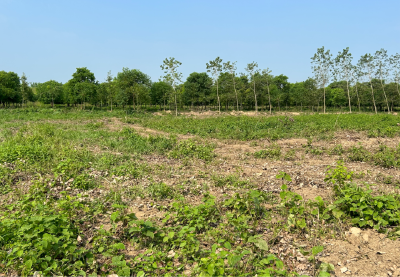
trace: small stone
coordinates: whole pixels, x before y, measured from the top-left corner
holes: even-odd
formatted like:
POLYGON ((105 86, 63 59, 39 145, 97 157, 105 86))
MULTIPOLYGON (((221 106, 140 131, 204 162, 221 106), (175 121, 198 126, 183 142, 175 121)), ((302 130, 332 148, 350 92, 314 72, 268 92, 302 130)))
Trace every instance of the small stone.
POLYGON ((363 234, 362 237, 364 240, 364 241, 368 242, 369 237, 368 234, 363 234))
POLYGON ((343 264, 340 262, 336 263, 340 266, 343 264))
POLYGON ((81 236, 78 235, 77 240, 79 244, 82 240, 81 236))
POLYGON ((350 228, 350 233, 356 236, 359 236, 361 232, 361 229, 355 227, 351 227, 353 228, 350 228))
POLYGON ((169 258, 173 258, 175 256, 175 252, 172 250, 171 249, 168 253, 167 257, 169 258))
POLYGON ((118 275, 116 274, 110 274, 112 275, 107 275, 107 277, 118 277, 118 275))
POLYGON ((348 271, 347 267, 344 267, 340 269, 341 271, 341 273, 346 273, 344 272, 348 271))

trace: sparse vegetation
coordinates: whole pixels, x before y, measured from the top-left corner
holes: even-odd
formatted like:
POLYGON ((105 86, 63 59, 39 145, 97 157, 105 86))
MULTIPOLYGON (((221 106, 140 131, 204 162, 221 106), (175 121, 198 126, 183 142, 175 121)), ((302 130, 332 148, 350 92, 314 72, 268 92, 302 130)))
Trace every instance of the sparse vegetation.
MULTIPOLYGON (((262 149, 242 156, 225 156, 221 148, 230 146, 221 142, 222 137, 202 135, 189 138, 181 136, 179 128, 199 128, 208 122, 220 126, 224 122, 231 122, 233 130, 242 124, 247 124, 248 135, 238 138, 249 140, 262 134, 256 128, 275 120, 256 117, 245 123, 242 117, 220 117, 222 123, 209 119, 187 120, 189 124, 175 129, 173 136, 154 130, 149 134, 139 126, 139 121, 147 126, 160 123, 160 117, 144 114, 127 115, 116 111, 111 119, 104 112, 79 110, 75 112, 52 109, 21 112, 22 118, 12 121, 8 115, 0 120, 0 271, 10 275, 30 276, 34 274, 81 276, 107 275, 130 276, 162 275, 207 276, 225 275, 296 276, 303 274, 318 276, 328 276, 337 270, 337 266, 323 261, 327 239, 342 239, 349 227, 375 230, 393 239, 400 237, 400 199, 394 191, 398 182, 394 174, 398 168, 398 147, 390 147, 383 143, 374 148, 355 143, 350 146, 334 143, 324 146, 330 140, 320 141, 315 134, 303 147, 286 147, 285 143, 269 143, 266 148, 261 140, 251 145, 262 149), (323 167, 309 179, 290 168, 308 162, 307 159, 327 159, 334 162, 330 168, 323 167), (359 165, 362 161, 368 169, 355 172, 347 169, 345 164, 359 165), (371 175, 372 166, 394 171, 386 174, 371 175), (373 175, 381 187, 376 186, 364 180, 373 175)), ((294 124, 289 119, 284 130, 276 130, 276 138, 291 137, 289 124, 294 124)), ((165 126, 174 126, 181 118, 164 116, 165 126)), ((304 126, 314 124, 315 117, 304 117, 304 126)))

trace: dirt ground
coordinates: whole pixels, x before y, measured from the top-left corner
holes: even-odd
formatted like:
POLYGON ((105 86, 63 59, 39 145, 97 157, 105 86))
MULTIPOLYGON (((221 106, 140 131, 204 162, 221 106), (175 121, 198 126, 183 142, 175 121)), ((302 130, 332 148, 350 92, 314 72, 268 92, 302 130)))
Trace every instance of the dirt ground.
MULTIPOLYGON (((251 154, 268 146, 272 143, 264 139, 254 142, 232 141, 222 141, 213 139, 207 141, 216 144, 217 162, 207 166, 207 173, 223 175, 238 174, 243 179, 255 183, 260 190, 279 193, 281 182, 274 177, 281 171, 288 173, 292 178, 289 188, 299 194, 306 200, 320 196, 326 200, 332 201, 332 187, 323 180, 329 166, 334 166, 340 157, 326 153, 319 155, 313 155, 305 152, 306 139, 294 139, 280 140, 276 142, 281 148, 283 155, 291 150, 294 155, 288 160, 257 159, 251 154)), ((317 259, 321 262, 327 262, 335 265, 335 276, 400 276, 400 240, 389 240, 384 234, 380 234, 374 230, 362 230, 354 228, 344 230, 341 238, 327 240, 323 242, 325 249, 317 259)), ((345 161, 346 167, 357 174, 356 183, 377 184, 371 188, 381 192, 400 193, 399 186, 384 183, 384 176, 391 176, 394 183, 400 182, 400 171, 394 167, 386 169, 369 163, 345 161)), ((362 144, 367 150, 376 151, 381 143, 391 147, 396 147, 400 142, 400 138, 368 138, 366 134, 353 132, 342 132, 336 134, 333 140, 313 142, 313 147, 324 149, 330 149, 340 144, 345 148, 362 144)), ((299 274, 310 274, 310 264, 305 261, 298 249, 299 240, 292 244, 290 235, 282 236, 274 251, 283 259, 291 251, 295 253, 292 257, 292 266, 299 274)), ((169 184, 175 184, 188 179, 199 179, 196 172, 205 170, 203 164, 192 164, 184 169, 180 174, 161 180, 169 184)), ((110 122, 106 122, 106 126, 114 131, 127 127, 132 128, 143 135, 169 135, 163 132, 142 127, 136 124, 125 124, 114 118, 110 122)), ((144 200, 132 208, 139 218, 163 216, 144 200)), ((221 197, 235 193, 232 191, 215 188, 211 190, 214 195, 221 197)), ((188 115, 201 117, 209 116, 211 112, 189 113, 188 115)), ((199 204, 200 198, 188 195, 188 200, 199 204)), ((182 140, 197 137, 185 135, 178 135, 178 139, 182 140)), ((166 160, 148 160, 154 163, 170 163, 166 160)), ((303 237, 303 244, 308 242, 303 237)))

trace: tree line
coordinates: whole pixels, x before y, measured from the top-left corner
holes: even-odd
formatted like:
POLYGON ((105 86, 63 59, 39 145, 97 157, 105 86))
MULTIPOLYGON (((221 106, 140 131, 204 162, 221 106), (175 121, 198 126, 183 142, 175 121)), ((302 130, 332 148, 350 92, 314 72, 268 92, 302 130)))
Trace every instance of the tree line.
POLYGON ((327 108, 340 108, 347 111, 380 111, 391 112, 400 105, 400 54, 389 55, 385 49, 377 50, 374 54, 364 54, 355 64, 348 47, 334 56, 322 46, 311 59, 313 76, 302 82, 290 83, 288 76, 282 74, 274 76, 269 68, 260 69, 256 62, 248 63, 243 72, 238 72, 236 62, 224 61, 219 57, 206 63, 204 72, 193 72, 183 81, 179 70, 180 62, 174 58, 166 58, 160 67, 164 75, 154 83, 149 76, 137 69, 124 68, 114 77, 109 71, 105 82, 99 82, 91 71, 85 67, 76 69, 69 81, 64 84, 53 80, 42 83, 28 83, 25 73, 20 78, 17 73, 0 71, 0 103, 2 107, 19 106, 36 101, 53 106, 61 104, 69 106, 78 106, 83 109, 88 105, 107 108, 111 110, 115 107, 130 107, 134 109, 151 106, 166 110, 174 110, 177 115, 179 109, 204 110, 208 109, 223 110, 253 110, 278 111, 295 107, 299 110, 306 109, 325 113, 327 108))

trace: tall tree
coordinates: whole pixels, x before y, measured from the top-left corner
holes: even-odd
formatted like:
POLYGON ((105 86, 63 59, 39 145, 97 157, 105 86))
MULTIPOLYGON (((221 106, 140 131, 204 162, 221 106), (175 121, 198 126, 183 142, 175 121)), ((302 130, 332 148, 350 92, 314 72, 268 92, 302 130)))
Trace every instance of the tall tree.
POLYGON ((113 109, 113 100, 115 99, 116 95, 116 85, 114 81, 113 83, 113 78, 111 72, 110 70, 107 74, 106 83, 107 98, 110 103, 111 113, 113 109))
POLYGON ((314 78, 317 82, 323 89, 324 112, 325 114, 326 112, 326 85, 328 84, 331 77, 331 72, 333 63, 332 58, 332 54, 330 54, 330 50, 325 50, 323 45, 322 47, 317 49, 317 51, 311 59, 312 59, 312 67, 314 74, 314 78))
POLYGON ((69 80, 65 85, 67 103, 72 104, 76 104, 80 102, 83 109, 85 106, 85 104, 90 98, 95 96, 97 83, 94 74, 90 70, 85 67, 81 68, 77 68, 76 72, 72 74, 72 79, 69 80))
POLYGON ((374 58, 375 66, 376 70, 375 75, 380 81, 381 86, 384 96, 388 112, 390 114, 390 110, 386 93, 384 83, 389 74, 389 67, 388 69, 389 58, 387 54, 387 50, 382 49, 375 52, 374 58))
POLYGON ((359 107, 359 112, 361 112, 361 104, 358 87, 359 82, 363 75, 362 69, 360 68, 360 64, 356 64, 358 65, 352 65, 350 72, 351 75, 350 78, 351 81, 354 82, 353 88, 355 91, 357 99, 358 109, 359 107))
POLYGON ((346 86, 348 102, 349 110, 350 114, 352 112, 351 107, 351 101, 349 84, 352 74, 352 72, 351 72, 353 68, 352 63, 352 59, 353 59, 351 54, 349 51, 349 47, 346 48, 342 50, 344 51, 338 53, 337 57, 335 59, 335 63, 336 67, 334 72, 336 78, 334 79, 345 80, 346 82, 346 86))
POLYGON ((161 110, 161 104, 163 103, 164 110, 165 112, 166 101, 171 91, 173 90, 170 84, 167 83, 162 81, 158 81, 160 82, 154 82, 152 85, 150 92, 151 101, 153 105, 159 104, 161 110))
POLYGON ((207 98, 211 92, 212 80, 206 72, 201 73, 193 72, 187 78, 184 84, 185 88, 183 96, 183 100, 188 104, 190 104, 193 109, 193 105, 201 105, 205 106, 207 103, 207 98))
POLYGON ((207 72, 210 72, 212 75, 216 84, 217 91, 217 97, 219 113, 220 113, 221 104, 220 103, 219 90, 218 92, 219 87, 218 86, 219 76, 222 71, 222 59, 219 57, 215 58, 217 59, 211 61, 208 63, 206 63, 207 72))
POLYGON ((21 89, 20 79, 17 73, 11 72, 0 71, 0 102, 4 105, 5 105, 9 103, 19 103, 21 98, 21 94, 20 87, 21 89))
POLYGON ((135 103, 138 104, 140 96, 147 98, 148 95, 143 95, 143 92, 149 91, 151 85, 151 81, 149 76, 137 69, 130 69, 124 67, 121 72, 117 73, 116 81, 118 85, 118 88, 127 94, 128 98, 132 98, 132 105, 135 106, 135 103))
POLYGON ((230 73, 232 77, 232 82, 235 94, 236 100, 236 105, 237 109, 235 110, 239 111, 239 105, 238 94, 236 88, 236 82, 235 80, 236 76, 236 72, 237 68, 236 65, 236 61, 231 63, 229 60, 228 62, 224 63, 223 62, 223 67, 225 71, 230 73))
POLYGON ((181 81, 182 77, 182 73, 178 72, 178 68, 182 63, 172 57, 165 59, 160 67, 164 71, 165 75, 163 76, 164 80, 172 86, 174 94, 175 110, 176 117, 178 115, 177 108, 177 93, 176 88, 179 84, 181 81))
POLYGON ((374 58, 371 54, 366 54, 362 56, 358 62, 358 66, 362 71, 363 75, 369 76, 368 77, 371 91, 372 99, 373 104, 375 112, 377 115, 377 110, 374 92, 373 85, 373 74, 375 69, 374 58))
POLYGON ((22 105, 25 101, 26 104, 28 101, 34 101, 34 97, 32 88, 29 85, 27 81, 27 76, 23 73, 20 80, 21 80, 21 91, 22 105))
POLYGON ((62 83, 52 80, 46 82, 38 84, 36 88, 37 96, 38 96, 38 100, 43 103, 48 104, 50 103, 53 108, 55 103, 59 104, 63 102, 62 96, 63 97, 62 83))
POLYGON ((256 114, 258 111, 257 99, 256 90, 256 84, 255 75, 258 71, 258 65, 257 63, 253 61, 253 62, 246 65, 248 66, 244 69, 248 72, 252 79, 253 83, 253 90, 255 102, 255 108, 256 114))
POLYGON ((400 95, 399 87, 400 81, 400 55, 399 53, 395 53, 397 54, 391 56, 389 60, 392 71, 393 70, 392 74, 393 76, 393 80, 396 84, 397 93, 400 95))
POLYGON ((271 74, 272 71, 268 68, 262 71, 263 80, 265 81, 265 84, 267 88, 268 97, 269 109, 270 114, 272 114, 272 106, 271 99, 270 86, 272 82, 273 78, 273 76, 271 74))

